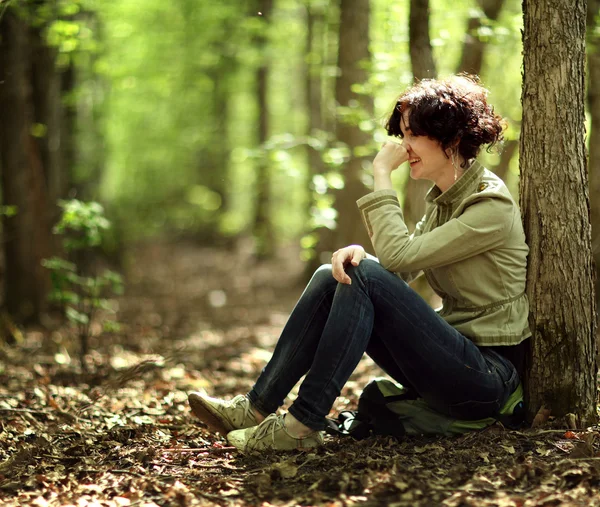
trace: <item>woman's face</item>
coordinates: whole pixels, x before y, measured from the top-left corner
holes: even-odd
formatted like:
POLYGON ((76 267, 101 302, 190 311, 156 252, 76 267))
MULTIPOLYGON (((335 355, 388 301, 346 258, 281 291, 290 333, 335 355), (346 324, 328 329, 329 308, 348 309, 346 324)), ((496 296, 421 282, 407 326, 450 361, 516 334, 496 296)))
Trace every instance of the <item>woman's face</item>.
POLYGON ((403 134, 403 145, 408 153, 408 158, 410 166, 410 177, 416 180, 423 179, 432 181, 439 185, 440 181, 446 179, 450 175, 454 178, 454 169, 451 160, 445 154, 439 142, 424 136, 414 136, 410 130, 408 121, 409 111, 406 111, 402 116, 400 128, 403 134))

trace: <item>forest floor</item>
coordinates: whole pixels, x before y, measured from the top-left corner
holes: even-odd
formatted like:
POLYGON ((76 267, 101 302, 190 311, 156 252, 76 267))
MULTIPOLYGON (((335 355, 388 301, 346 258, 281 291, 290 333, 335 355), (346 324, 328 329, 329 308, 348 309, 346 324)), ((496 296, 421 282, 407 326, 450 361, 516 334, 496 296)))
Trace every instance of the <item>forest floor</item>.
MULTIPOLYGON (((222 436, 211 434, 191 414, 186 401, 189 391, 200 390, 228 398, 248 390, 268 359, 282 327, 301 290, 301 265, 292 251, 286 258, 256 265, 245 252, 200 248, 187 244, 149 244, 129 252, 127 292, 119 301, 119 319, 124 325, 118 334, 102 335, 96 325, 88 372, 81 371, 76 344, 65 327, 27 329, 18 344, 0 344, 0 505, 47 507, 59 506, 130 507, 219 505, 262 506, 274 505, 515 506, 600 505, 600 469, 599 428, 569 430, 551 419, 543 428, 512 431, 499 425, 455 438, 407 437, 400 440, 378 437, 357 442, 328 436, 324 446, 314 451, 243 455, 228 446, 222 436)), ((381 372, 365 357, 337 400, 334 411, 355 407, 362 387, 381 372)))

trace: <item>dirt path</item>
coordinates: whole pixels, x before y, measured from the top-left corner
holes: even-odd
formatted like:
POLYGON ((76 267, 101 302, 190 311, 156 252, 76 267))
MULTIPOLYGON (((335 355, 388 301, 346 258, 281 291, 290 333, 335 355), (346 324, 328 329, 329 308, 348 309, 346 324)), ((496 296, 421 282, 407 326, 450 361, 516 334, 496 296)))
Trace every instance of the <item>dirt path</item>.
MULTIPOLYGON (((120 302, 121 334, 94 337, 91 373, 82 373, 76 358, 76 347, 66 330, 29 329, 22 344, 0 347, 0 504, 7 506, 104 506, 299 505, 514 506, 600 505, 600 463, 596 429, 570 432, 560 427, 510 432, 499 425, 457 438, 376 438, 358 442, 328 438, 324 447, 312 453, 295 452, 246 456, 232 451, 221 437, 208 433, 190 414, 186 401, 188 391, 205 389, 218 396, 229 397, 248 390, 266 362, 301 288, 297 282, 302 268, 291 251, 285 259, 256 266, 244 253, 202 249, 188 245, 146 245, 130 253, 128 292, 120 302)), ((354 408, 361 388, 371 377, 381 374, 369 360, 363 360, 333 409, 354 408)))

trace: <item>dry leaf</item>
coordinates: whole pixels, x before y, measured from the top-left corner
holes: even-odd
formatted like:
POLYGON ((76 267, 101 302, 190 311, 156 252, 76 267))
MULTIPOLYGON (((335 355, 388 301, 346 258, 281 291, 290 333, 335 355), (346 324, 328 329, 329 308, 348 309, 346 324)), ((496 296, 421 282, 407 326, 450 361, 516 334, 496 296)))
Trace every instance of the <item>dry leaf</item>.
POLYGON ((550 416, 551 412, 551 410, 546 408, 545 406, 542 406, 538 411, 532 423, 532 428, 536 428, 546 423, 548 420, 550 416))

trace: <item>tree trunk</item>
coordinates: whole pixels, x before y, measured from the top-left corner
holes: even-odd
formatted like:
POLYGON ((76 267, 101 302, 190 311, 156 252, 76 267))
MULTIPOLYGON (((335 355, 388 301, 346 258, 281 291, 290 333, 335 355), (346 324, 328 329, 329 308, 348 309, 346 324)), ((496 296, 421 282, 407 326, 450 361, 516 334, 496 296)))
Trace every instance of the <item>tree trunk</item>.
MULTIPOLYGON (((259 258, 267 258, 273 255, 275 248, 275 237, 271 215, 271 189, 269 164, 266 156, 261 156, 257 162, 256 205, 253 231, 257 246, 257 254, 259 258)), ((258 110, 258 143, 261 147, 267 141, 268 135, 269 107, 267 93, 268 62, 263 58, 257 70, 256 78, 258 110)), ((272 10, 273 0, 260 0, 258 9, 265 25, 255 38, 260 53, 264 54, 267 43, 267 37, 264 32, 268 27, 272 10)))
POLYGON ((590 195, 593 255, 596 269, 596 302, 600 301, 600 284, 597 279, 597 275, 600 268, 600 37, 595 30, 600 9, 600 0, 588 0, 588 14, 587 18, 588 24, 588 107, 591 118, 591 127, 589 135, 589 166, 588 170, 590 181, 590 195))
MULTIPOLYGON (((305 90, 306 106, 308 113, 307 136, 311 139, 318 139, 326 128, 323 116, 323 104, 322 89, 323 83, 322 74, 325 56, 324 39, 327 27, 324 8, 313 6, 309 0, 306 5, 307 21, 307 31, 305 44, 307 57, 305 65, 305 90)), ((309 193, 306 212, 307 220, 311 218, 318 199, 314 183, 315 177, 325 174, 326 170, 321 151, 310 141, 307 146, 308 163, 309 167, 307 187, 309 193)), ((306 232, 310 232, 317 237, 316 244, 306 264, 303 281, 308 281, 312 274, 323 262, 322 255, 333 250, 333 235, 331 229, 324 226, 320 226, 311 231, 308 227, 306 232)))
MULTIPOLYGON (((436 69, 429 34, 429 0, 411 0, 410 5, 409 30, 409 41, 412 71, 415 81, 437 77, 436 69)), ((478 37, 477 30, 483 25, 480 16, 472 16, 469 20, 460 63, 457 72, 463 72, 467 71, 476 74, 480 74, 485 50, 487 43, 478 37)), ((423 215, 425 210, 425 196, 432 183, 425 181, 416 181, 409 177, 405 186, 403 211, 409 229, 413 228, 423 215)), ((488 19, 495 21, 499 15, 505 0, 479 0, 479 5, 488 19)), ((514 150, 506 148, 504 156, 509 158, 503 160, 498 170, 506 170, 514 150)))
MULTIPOLYGON (((429 33, 429 0, 411 0, 410 5, 409 28, 409 40, 411 64, 414 80, 418 81, 429 78, 436 78, 437 74, 429 33)), ((403 211, 408 230, 412 230, 425 213, 425 197, 432 183, 425 180, 413 180, 409 175, 405 185, 403 211)))
MULTIPOLYGON (((481 15, 476 15, 469 18, 467 30, 465 36, 461 60, 457 72, 466 72, 478 75, 481 73, 485 48, 487 44, 480 36, 479 31, 483 25, 481 15)), ((478 0, 478 4, 487 18, 492 21, 497 21, 505 0, 478 0)))
POLYGON ((504 146, 502 152, 500 156, 500 160, 496 166, 492 168, 495 174, 502 179, 505 180, 509 169, 510 163, 519 146, 519 140, 510 140, 504 141, 504 146))
POLYGON ((8 312, 19 322, 37 321, 45 305, 49 282, 48 271, 41 266, 40 261, 49 254, 50 232, 47 215, 48 205, 42 157, 35 138, 31 135, 34 118, 34 110, 32 100, 32 64, 29 26, 8 9, 0 21, 0 135, 0 165, 2 169, 2 201, 4 205, 17 206, 17 214, 12 217, 3 217, 3 224, 5 264, 5 302, 8 312))
POLYGON ((38 145, 40 149, 41 161, 45 176, 47 194, 49 225, 53 224, 59 220, 61 211, 57 204, 58 199, 66 198, 68 183, 68 174, 66 170, 63 156, 62 123, 62 117, 63 111, 61 97, 61 76, 55 67, 56 50, 47 46, 39 29, 33 29, 29 32, 32 46, 32 97, 34 109, 34 122, 40 131, 36 136, 38 145))
MULTIPOLYGON (((106 149, 105 134, 101 122, 103 114, 103 102, 109 90, 108 78, 96 71, 98 61, 102 56, 93 51, 79 55, 78 64, 75 69, 72 64, 63 74, 62 92, 64 97, 68 97, 67 105, 64 109, 65 130, 63 136, 65 143, 64 155, 69 172, 70 186, 79 200, 98 200, 100 192, 99 188, 106 160, 106 149), (73 100, 71 95, 76 86, 78 90, 78 101, 73 100)), ((82 10, 75 18, 89 27, 100 47, 104 46, 104 26, 98 14, 89 10, 82 10)), ((115 223, 115 228, 120 225, 115 223)))
MULTIPOLYGON (((353 92, 353 85, 363 83, 368 79, 365 64, 370 60, 369 43, 369 22, 370 4, 369 0, 341 0, 338 61, 339 74, 336 80, 335 94, 338 107, 355 112, 366 111, 372 118, 373 112, 373 101, 371 97, 353 92)), ((337 114, 336 138, 348 147, 350 154, 343 167, 344 188, 336 194, 337 227, 335 233, 335 246, 340 247, 355 243, 363 245, 366 249, 372 251, 371 242, 364 227, 355 202, 370 191, 363 182, 364 166, 373 157, 355 155, 357 149, 369 143, 371 139, 370 134, 364 132, 353 122, 348 121, 343 114, 337 114)))
POLYGON ((409 30, 409 35, 410 57, 412 70, 415 80, 419 80, 427 78, 435 78, 437 73, 432 50, 429 33, 429 0, 410 0, 409 30))
POLYGON ((586 1, 582 0, 525 0, 523 4, 524 20, 524 60, 522 106, 523 112, 520 155, 521 175, 520 201, 528 243, 530 247, 527 287, 531 308, 530 322, 533 333, 526 386, 528 414, 531 419, 543 405, 556 417, 575 412, 582 428, 596 421, 596 326, 585 146, 584 101, 586 1))

